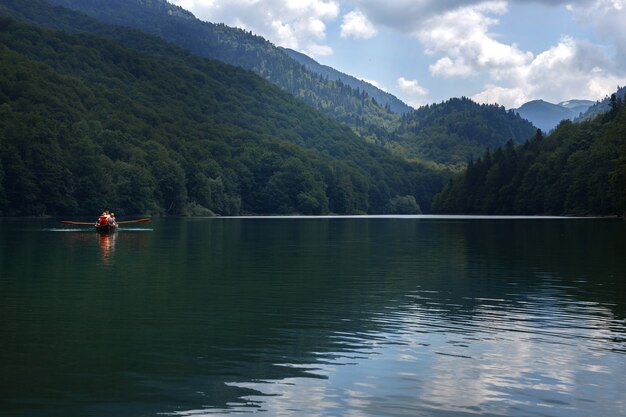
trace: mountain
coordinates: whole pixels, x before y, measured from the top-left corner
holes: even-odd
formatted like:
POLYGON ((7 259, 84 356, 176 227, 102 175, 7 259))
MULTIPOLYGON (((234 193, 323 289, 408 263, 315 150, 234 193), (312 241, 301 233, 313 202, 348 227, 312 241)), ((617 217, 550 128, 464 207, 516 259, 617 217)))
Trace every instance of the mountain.
MULTIPOLYGON (((576 119, 577 121, 584 120, 589 120, 594 118, 603 113, 609 112, 611 108, 611 103, 610 105, 611 98, 608 96, 602 100, 597 102, 592 105, 580 116, 576 119)), ((626 101, 626 86, 624 87, 618 87, 617 91, 614 93, 616 98, 621 100, 622 102, 626 101)))
POLYGON ((433 207, 436 213, 551 215, 626 215, 626 113, 626 106, 619 102, 608 113, 594 119, 577 123, 567 121, 560 123, 547 138, 539 130, 533 139, 517 147, 510 143, 506 147, 484 155, 477 161, 469 164, 467 169, 447 184, 443 191, 434 198, 433 207))
POLYGON ((556 104, 550 103, 543 100, 535 100, 526 103, 519 108, 514 110, 522 117, 528 120, 545 132, 549 132, 563 120, 573 120, 588 109, 594 102, 586 100, 571 100, 556 104))
POLYGON ((532 124, 512 111, 506 111, 504 107, 497 105, 488 105, 475 103, 471 99, 463 97, 451 99, 438 104, 427 105, 403 115, 399 126, 386 146, 393 150, 401 147, 396 151, 406 157, 431 160, 441 164, 462 167, 470 160, 478 158, 488 149, 495 149, 505 145, 508 140, 518 143, 522 143, 533 135, 536 129, 532 124))
MULTIPOLYGON (((348 84, 339 80, 335 81, 308 70, 285 52, 260 36, 256 36, 249 32, 224 25, 204 22, 196 18, 189 12, 164 0, 48 0, 55 4, 85 13, 106 23, 131 27, 158 36, 199 56, 214 59, 250 70, 281 87, 306 103, 332 118, 348 125, 355 131, 365 136, 385 133, 380 128, 396 121, 398 116, 375 101, 365 91, 353 88, 348 84)), ((48 24, 55 25, 55 21, 48 24)))
POLYGON ((0 198, 1 215, 92 214, 108 206, 120 215, 131 213, 180 214, 302 213, 306 214, 412 212, 429 211, 431 197, 442 185, 446 174, 395 157, 380 147, 364 142, 349 129, 319 113, 272 84, 246 70, 195 56, 157 38, 131 29, 106 25, 86 16, 36 0, 3 0, 0 4, 0 198), (31 24, 36 21, 67 27, 68 31, 53 30, 31 24), (31 23, 17 22, 15 18, 28 19, 31 23))
MULTIPOLYGON (((480 138, 474 137, 468 139, 463 131, 454 131, 449 137, 446 130, 413 130, 402 126, 401 115, 392 112, 391 107, 397 108, 398 102, 378 90, 367 92, 363 83, 316 63, 303 55, 276 47, 262 38, 242 30, 200 21, 187 12, 162 0, 50 0, 55 4, 78 10, 110 23, 128 26, 153 34, 182 47, 197 55, 214 59, 249 69, 280 86, 293 95, 332 118, 346 125, 366 141, 386 147, 398 156, 425 161, 435 157, 438 164, 460 166, 489 147, 503 145, 509 137, 516 141, 525 140, 515 135, 510 137, 509 132, 519 130, 514 126, 494 126, 491 130, 487 124, 487 136, 482 144, 480 138), (448 154, 445 149, 450 147, 455 151, 448 154), (435 137, 425 137, 431 131, 435 137), (374 99, 370 94, 377 93, 374 99)), ((481 119, 470 109, 462 115, 465 125, 471 125, 473 118, 481 119)), ((41 22, 49 26, 74 30, 62 21, 41 22)), ((409 118, 414 119, 427 112, 419 111, 409 118)), ((80 27, 81 31, 91 31, 89 27, 80 27)), ((454 118, 459 119, 459 115, 455 113, 454 118)), ((511 118, 514 124, 520 122, 511 118)))
POLYGON ((595 104, 595 102, 588 100, 570 100, 558 103, 559 106, 566 108, 577 115, 577 116, 581 114, 586 112, 591 106, 595 104))
POLYGON ((369 83, 358 79, 350 75, 345 74, 336 70, 331 67, 320 64, 318 62, 304 54, 287 48, 280 48, 289 56, 304 66, 310 71, 333 81, 340 81, 353 88, 365 92, 378 103, 395 113, 405 114, 413 109, 412 108, 391 94, 383 91, 369 83))

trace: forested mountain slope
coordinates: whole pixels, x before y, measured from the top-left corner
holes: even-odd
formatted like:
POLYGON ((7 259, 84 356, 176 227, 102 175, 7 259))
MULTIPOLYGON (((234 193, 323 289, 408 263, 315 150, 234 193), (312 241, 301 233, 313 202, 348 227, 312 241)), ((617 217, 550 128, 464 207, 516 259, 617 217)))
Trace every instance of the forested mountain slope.
POLYGON ((372 85, 347 74, 342 73, 329 66, 320 64, 311 58, 303 54, 293 50, 285 48, 280 48, 288 55, 298 62, 305 66, 309 70, 324 77, 334 81, 340 80, 344 83, 355 89, 365 92, 378 103, 395 113, 406 113, 412 110, 412 108, 391 94, 387 93, 372 85))
MULTIPOLYGON (((611 105, 611 96, 608 96, 594 104, 587 109, 584 114, 577 118, 576 121, 589 120, 594 118, 600 114, 610 111, 611 105)), ((615 99, 617 100, 626 101, 626 86, 622 87, 619 87, 615 93, 615 99)))
POLYGON ((535 126, 512 111, 506 111, 503 106, 478 104, 467 98, 453 98, 438 104, 427 105, 403 115, 399 126, 392 139, 387 145, 408 157, 416 157, 448 165, 463 166, 471 159, 476 159, 488 149, 495 149, 502 146, 510 139, 515 143, 523 143, 535 133, 535 126))
MULTIPOLYGON (((379 147, 365 143, 346 128, 302 104, 284 91, 243 69, 199 58, 150 36, 128 29, 104 26, 93 20, 59 8, 38 8, 39 16, 68 26, 97 28, 109 37, 48 30, 0 16, 0 210, 3 215, 92 214, 107 207, 123 213, 160 213, 177 214, 214 212, 220 214, 261 213, 375 213, 416 210, 418 203, 428 211, 431 197, 442 184, 442 174, 394 157, 379 147)), ((0 15, 16 11, 0 3, 0 15)), ((40 6, 44 4, 35 0, 26 3, 40 6)))
POLYGON ((365 136, 377 132, 377 127, 387 125, 397 119, 397 115, 385 108, 383 104, 377 103, 363 90, 353 88, 345 83, 336 81, 307 70, 304 66, 289 56, 281 49, 261 37, 246 31, 224 25, 200 21, 189 12, 164 0, 48 0, 52 3, 83 12, 100 20, 111 24, 132 27, 157 36, 182 47, 200 56, 218 60, 250 70, 280 86, 316 109, 341 122, 349 125, 356 131, 365 136))
MULTIPOLYGON (((407 112, 404 121, 390 110, 398 106, 384 94, 376 95, 376 100, 362 89, 352 88, 350 78, 333 80, 327 73, 310 72, 280 49, 262 38, 239 29, 199 21, 188 12, 163 0, 50 0, 55 3, 80 10, 105 21, 129 26, 154 34, 183 47, 195 54, 216 59, 249 69, 281 86, 308 104, 349 127, 369 142, 385 146, 399 156, 424 161, 433 160, 444 165, 464 166, 469 159, 478 157, 485 149, 504 145, 507 140, 523 141, 535 131, 528 123, 512 117, 503 117, 504 110, 495 106, 485 108, 462 99, 463 108, 459 110, 457 99, 407 112), (438 127, 432 124, 433 113, 437 114, 438 127), (497 116, 484 116, 491 112, 501 113, 497 116), (492 126, 491 121, 497 119, 497 123, 492 126), (430 124, 429 128, 420 127, 430 124)), ((93 32, 93 28, 87 25, 78 28, 66 19, 48 19, 39 12, 41 0, 1 0, 6 4, 37 23, 59 28, 93 32)))
POLYGON ((590 121, 579 123, 564 121, 548 136, 544 138, 539 130, 533 139, 516 148, 511 142, 506 147, 487 154, 468 166, 467 170, 449 182, 441 193, 434 199, 434 210, 439 213, 553 215, 626 215, 626 107, 618 101, 608 112, 590 121))

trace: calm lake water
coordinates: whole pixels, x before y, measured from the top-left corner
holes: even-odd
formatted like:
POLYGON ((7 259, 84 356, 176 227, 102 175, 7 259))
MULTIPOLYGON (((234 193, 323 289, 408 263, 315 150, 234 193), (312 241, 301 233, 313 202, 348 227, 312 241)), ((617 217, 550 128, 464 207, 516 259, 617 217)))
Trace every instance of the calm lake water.
POLYGON ((252 413, 263 416, 626 416, 626 222, 622 220, 566 219, 415 218, 228 218, 187 220, 157 220, 107 236, 50 220, 0 221, 0 417, 94 416, 100 417, 201 416, 252 413))

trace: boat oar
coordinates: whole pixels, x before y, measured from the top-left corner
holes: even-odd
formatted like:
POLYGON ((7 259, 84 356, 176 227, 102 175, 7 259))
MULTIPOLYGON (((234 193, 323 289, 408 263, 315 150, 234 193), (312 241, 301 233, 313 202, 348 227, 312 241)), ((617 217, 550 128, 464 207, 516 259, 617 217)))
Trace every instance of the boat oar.
MULTIPOLYGON (((144 218, 142 219, 133 220, 125 221, 120 221, 116 223, 118 224, 124 224, 133 223, 148 222, 152 220, 149 218, 144 218)), ((93 225, 96 223, 92 222, 88 222, 68 221, 60 221, 64 224, 71 225, 93 225)))
POLYGON ((125 221, 118 221, 117 224, 124 224, 133 223, 148 222, 152 220, 149 218, 143 218, 141 219, 125 221))

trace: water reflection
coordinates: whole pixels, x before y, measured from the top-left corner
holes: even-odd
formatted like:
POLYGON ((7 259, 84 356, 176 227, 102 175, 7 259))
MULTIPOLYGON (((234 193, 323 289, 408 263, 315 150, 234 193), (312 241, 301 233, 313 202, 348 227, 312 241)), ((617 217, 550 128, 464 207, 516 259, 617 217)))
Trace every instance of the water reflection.
POLYGON ((128 417, 166 415, 208 415, 253 412, 263 415, 447 416, 626 415, 626 294, 625 225, 621 223, 597 221, 472 221, 465 219, 215 219, 155 221, 154 233, 121 230, 115 241, 103 244, 90 233, 60 234, 0 231, 0 415, 42 416, 79 415, 128 417), (105 252, 110 264, 102 269, 105 252))
POLYGON ((332 415, 376 416, 525 416, 626 415, 626 371, 624 335, 626 324, 615 317, 610 310, 597 304, 577 301, 558 288, 547 284, 520 299, 481 299, 474 315, 466 320, 460 318, 452 320, 440 314, 448 306, 431 297, 432 291, 416 290, 398 307, 373 316, 371 321, 379 326, 376 332, 337 331, 329 337, 336 349, 331 353, 317 353, 315 362, 304 364, 281 363, 276 365, 301 371, 299 375, 277 379, 263 379, 255 381, 230 381, 228 385, 251 392, 225 408, 206 408, 175 412, 171 415, 198 416, 247 412, 269 416, 332 415))
POLYGON ((102 262, 103 265, 111 265, 112 260, 115 252, 115 243, 117 238, 118 232, 114 232, 112 233, 96 233, 98 239, 102 262))
POLYGON ((137 251, 149 243, 150 239, 151 228, 127 228, 121 229, 112 233, 97 233, 91 229, 79 228, 50 228, 44 230, 50 232, 58 232, 65 245, 65 249, 66 253, 82 253, 87 250, 91 252, 94 246, 98 248, 101 266, 109 267, 114 264, 116 253, 116 247, 119 240, 123 241, 123 251, 137 251))
MULTIPOLYGON (((296 276, 304 298, 297 298, 299 292, 287 291, 299 301, 283 299, 271 307, 292 314, 283 326, 291 330, 273 338, 276 352, 253 361, 265 367, 260 377, 225 380, 240 393, 224 407, 207 401, 204 407, 171 413, 181 415, 211 415, 253 411, 261 415, 458 416, 529 416, 626 415, 626 387, 624 299, 623 280, 611 280, 611 275, 625 278, 624 259, 615 254, 626 236, 614 231, 600 238, 587 224, 568 225, 563 223, 479 224, 454 221, 446 224, 408 223, 382 226, 372 222, 348 225, 316 224, 305 234, 317 242, 298 246, 299 236, 280 236, 266 229, 262 256, 240 261, 240 269, 247 270, 246 263, 265 266, 290 282, 271 279, 273 290, 283 292, 296 276)), ((248 247, 257 243, 243 228, 237 242, 248 247)), ((254 278, 266 282, 263 273, 254 278)))

